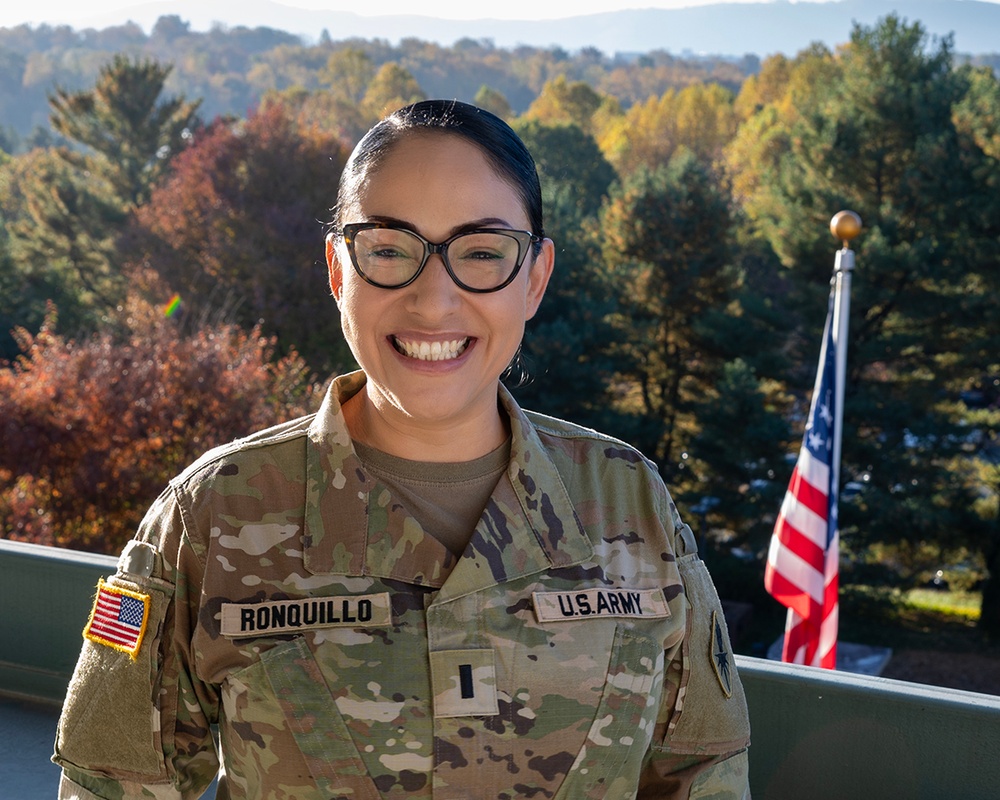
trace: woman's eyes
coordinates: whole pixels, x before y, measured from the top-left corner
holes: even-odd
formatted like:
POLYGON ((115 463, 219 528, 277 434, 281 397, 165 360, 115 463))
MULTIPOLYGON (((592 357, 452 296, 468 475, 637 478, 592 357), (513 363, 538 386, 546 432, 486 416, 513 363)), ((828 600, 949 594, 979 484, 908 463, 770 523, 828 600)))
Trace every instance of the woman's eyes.
POLYGON ((503 254, 495 251, 480 249, 476 250, 471 250, 461 253, 457 257, 462 260, 494 260, 503 258, 503 254))
POLYGON ((404 258, 415 258, 414 254, 402 247, 394 245, 377 245, 368 248, 368 257, 376 259, 390 260, 404 258))

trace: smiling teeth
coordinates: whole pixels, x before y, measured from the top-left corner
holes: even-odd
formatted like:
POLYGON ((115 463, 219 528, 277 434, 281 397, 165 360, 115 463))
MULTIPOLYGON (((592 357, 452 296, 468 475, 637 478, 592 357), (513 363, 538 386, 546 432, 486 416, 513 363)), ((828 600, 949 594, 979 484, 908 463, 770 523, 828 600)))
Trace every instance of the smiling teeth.
POLYGON ((456 358, 465 350, 469 343, 469 338, 441 342, 437 341, 433 342, 406 342, 398 338, 394 340, 398 350, 408 357, 426 361, 444 361, 456 358))

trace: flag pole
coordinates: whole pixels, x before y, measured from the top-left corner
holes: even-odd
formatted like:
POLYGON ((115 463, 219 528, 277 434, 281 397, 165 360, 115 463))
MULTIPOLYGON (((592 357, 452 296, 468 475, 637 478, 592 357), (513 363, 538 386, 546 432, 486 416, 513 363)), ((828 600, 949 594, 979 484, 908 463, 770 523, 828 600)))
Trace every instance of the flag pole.
POLYGON ((774 526, 764 574, 765 590, 788 608, 781 660, 831 669, 836 669, 839 614, 839 533, 837 513, 842 442, 842 427, 851 277, 855 258, 847 243, 861 232, 861 219, 852 211, 841 211, 831 221, 831 231, 842 241, 843 249, 837 253, 815 383, 798 458, 774 526))
POLYGON ((837 252, 834 269, 834 308, 830 335, 836 353, 833 410, 833 438, 831 452, 829 496, 829 540, 825 556, 826 596, 823 604, 827 609, 819 630, 819 643, 821 666, 836 669, 839 620, 839 506, 845 387, 846 383, 851 280, 854 267, 854 254, 848 243, 861 232, 861 219, 854 211, 844 210, 834 215, 830 224, 831 233, 842 242, 842 249, 837 252))
POLYGON ((831 471, 831 497, 839 497, 839 490, 842 442, 842 426, 847 364, 847 350, 850 304, 851 281, 855 262, 854 253, 849 247, 850 242, 861 232, 862 224, 860 216, 853 211, 843 210, 834 215, 830 223, 831 234, 842 242, 842 249, 836 253, 834 270, 835 290, 833 333, 836 356, 836 375, 834 405, 834 434, 831 471))

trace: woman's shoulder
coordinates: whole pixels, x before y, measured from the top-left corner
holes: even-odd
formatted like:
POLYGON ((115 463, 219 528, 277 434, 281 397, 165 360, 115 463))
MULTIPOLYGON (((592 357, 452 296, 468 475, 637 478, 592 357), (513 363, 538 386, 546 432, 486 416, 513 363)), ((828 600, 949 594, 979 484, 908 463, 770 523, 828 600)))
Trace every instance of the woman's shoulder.
POLYGON ((243 471, 257 464, 281 462, 288 459, 288 455, 297 454, 299 442, 303 444, 316 414, 311 414, 272 426, 210 449, 192 463, 171 482, 176 487, 188 487, 201 483, 211 476, 221 473, 234 472, 234 468, 243 471))
POLYGON ((638 468, 659 475, 655 464, 636 448, 621 439, 582 425, 533 411, 524 411, 525 415, 535 430, 543 444, 550 450, 572 450, 574 462, 581 463, 592 460, 604 462, 621 462, 622 466, 634 470, 638 468))

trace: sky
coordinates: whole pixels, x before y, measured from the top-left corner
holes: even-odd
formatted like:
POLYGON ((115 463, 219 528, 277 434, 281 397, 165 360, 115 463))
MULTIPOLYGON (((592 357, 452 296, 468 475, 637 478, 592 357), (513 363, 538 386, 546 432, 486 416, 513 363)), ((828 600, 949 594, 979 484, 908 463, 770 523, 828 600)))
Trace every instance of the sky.
MULTIPOLYGON (((758 2, 762 0, 624 0, 512 0, 486 5, 460 0, 422 0, 418 5, 411 0, 378 0, 370 5, 377 6, 377 12, 368 10, 369 6, 356 0, 285 0, 284 5, 307 9, 321 9, 333 11, 347 11, 367 16, 383 14, 408 14, 455 19, 479 19, 483 18, 541 20, 634 8, 681 8, 721 2, 758 2)), ((102 15, 142 4, 142 0, 87 0, 83 4, 78 0, 4 0, 0 5, 0 27, 11 27, 22 24, 67 23, 102 15)), ((218 1, 206 0, 207 5, 227 5, 218 1)))
MULTIPOLYGON (((307 37, 324 28, 337 39, 337 24, 319 24, 313 15, 316 11, 347 12, 361 16, 414 15, 458 21, 441 28, 448 42, 465 35, 481 36, 486 28, 479 24, 474 33, 455 33, 466 20, 485 19, 543 21, 634 8, 656 8, 671 9, 722 3, 765 2, 770 0, 509 0, 487 4, 458 0, 279 0, 71 0, 0 0, 0 27, 14 27, 24 24, 68 24, 78 30, 119 26, 132 19, 148 33, 162 14, 177 14, 196 31, 205 31, 216 24, 272 27, 307 37)), ((700 29, 694 33, 685 33, 680 25, 672 31, 682 43, 698 36, 703 52, 793 52, 811 41, 822 40, 831 46, 846 37, 859 6, 869 0, 846 0, 850 4, 835 12, 843 15, 840 40, 813 31, 799 32, 802 41, 789 44, 792 31, 763 30, 753 39, 760 47, 747 47, 745 37, 735 44, 732 30, 700 29)), ((969 7, 950 25, 950 11, 925 19, 932 34, 941 35, 962 26, 954 41, 960 52, 994 52, 993 38, 998 19, 995 12, 988 32, 969 19, 980 13, 969 7)), ((568 47, 582 46, 560 38, 558 27, 526 27, 523 39, 508 23, 504 36, 540 46, 557 41, 568 47)), ((654 49, 647 41, 637 45, 636 34, 608 28, 603 46, 590 32, 587 41, 609 52, 621 49, 642 50, 654 49), (618 40, 625 35, 632 36, 627 47, 618 40)), ((928 13, 938 0, 881 0, 876 6, 893 8, 905 18, 928 13)), ((812 4, 830 0, 771 0, 775 5, 812 4)), ((354 35, 371 37, 372 23, 361 23, 354 35)), ((663 37, 658 37, 655 46, 663 46, 663 37)), ((981 2, 968 2, 968 6, 981 6, 981 2)), ((998 5, 1000 0, 983 0, 998 5)), ((683 50, 683 43, 673 48, 683 50)))

